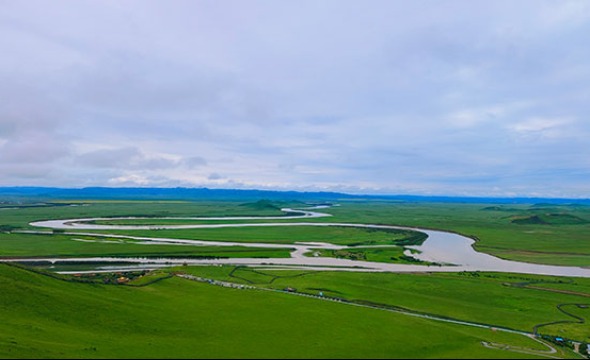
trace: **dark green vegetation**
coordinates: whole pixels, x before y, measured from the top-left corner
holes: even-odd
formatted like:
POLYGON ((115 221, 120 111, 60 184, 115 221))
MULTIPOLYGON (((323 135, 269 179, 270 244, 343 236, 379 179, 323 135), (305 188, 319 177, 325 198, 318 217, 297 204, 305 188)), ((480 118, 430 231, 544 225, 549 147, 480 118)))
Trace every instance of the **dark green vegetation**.
POLYGON ((307 256, 319 256, 340 258, 345 259, 378 262, 409 264, 436 265, 441 265, 437 263, 422 261, 410 256, 404 254, 406 248, 402 247, 389 247, 367 248, 360 247, 356 248, 337 250, 317 250, 307 254, 307 256))
MULTIPOLYGON (((523 336, 406 316, 401 314, 296 296, 291 294, 226 288, 174 277, 160 280, 144 286, 90 284, 63 280, 0 264, 0 317, 0 357, 5 358, 300 358, 308 357, 319 358, 528 358, 537 356, 483 347, 481 342, 486 341, 539 350, 544 350, 541 345, 523 336)), ((572 356, 562 350, 561 356, 572 356)))
MULTIPOLYGON (((245 207, 259 211, 270 210, 274 211, 278 210, 280 211, 282 207, 280 202, 274 202, 264 199, 266 200, 260 200, 255 202, 247 203, 240 204, 239 206, 245 207)), ((302 202, 297 205, 301 206, 305 206, 305 203, 302 202)), ((294 205, 291 203, 289 203, 289 205, 294 205)))
POLYGON ((527 215, 521 216, 517 216, 513 217, 512 223, 520 224, 525 225, 531 224, 558 225, 567 225, 588 224, 588 221, 577 216, 572 215, 567 213, 542 213, 544 214, 527 215))

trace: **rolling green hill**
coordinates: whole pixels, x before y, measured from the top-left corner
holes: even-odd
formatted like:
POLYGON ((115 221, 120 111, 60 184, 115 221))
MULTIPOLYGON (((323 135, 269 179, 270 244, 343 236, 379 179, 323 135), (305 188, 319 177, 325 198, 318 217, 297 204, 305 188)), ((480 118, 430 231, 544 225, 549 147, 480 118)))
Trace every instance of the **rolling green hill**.
POLYGON ((224 288, 175 277, 141 287, 79 283, 61 280, 8 265, 0 265, 0 358, 456 358, 531 358, 531 355, 483 347, 482 340, 539 349, 539 344, 523 336, 417 318, 389 312, 275 292, 224 288))

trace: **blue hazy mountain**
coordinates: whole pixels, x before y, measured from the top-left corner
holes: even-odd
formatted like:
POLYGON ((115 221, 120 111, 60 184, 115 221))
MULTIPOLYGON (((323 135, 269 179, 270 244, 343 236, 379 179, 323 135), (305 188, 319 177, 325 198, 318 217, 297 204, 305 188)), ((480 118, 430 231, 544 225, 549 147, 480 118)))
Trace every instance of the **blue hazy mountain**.
POLYGON ((116 199, 139 200, 229 200, 246 201, 262 199, 279 200, 324 201, 353 200, 375 200, 405 202, 449 202, 460 203, 537 204, 573 204, 590 205, 590 199, 577 199, 530 197, 471 197, 449 196, 401 195, 363 195, 334 192, 314 192, 232 189, 188 188, 183 187, 169 188, 125 187, 96 187, 74 188, 34 187, 0 187, 0 199, 34 199, 41 200, 64 199, 116 199))

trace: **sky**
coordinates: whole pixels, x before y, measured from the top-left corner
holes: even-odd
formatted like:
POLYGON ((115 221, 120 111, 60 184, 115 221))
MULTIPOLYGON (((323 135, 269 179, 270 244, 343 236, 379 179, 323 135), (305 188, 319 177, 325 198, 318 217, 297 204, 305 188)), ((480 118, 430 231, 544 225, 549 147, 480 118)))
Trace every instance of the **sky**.
POLYGON ((0 186, 113 187, 194 187, 347 192, 357 194, 412 194, 416 195, 590 197, 590 1, 544 0, 497 1, 259 0, 62 1, 0 0, 0 186))

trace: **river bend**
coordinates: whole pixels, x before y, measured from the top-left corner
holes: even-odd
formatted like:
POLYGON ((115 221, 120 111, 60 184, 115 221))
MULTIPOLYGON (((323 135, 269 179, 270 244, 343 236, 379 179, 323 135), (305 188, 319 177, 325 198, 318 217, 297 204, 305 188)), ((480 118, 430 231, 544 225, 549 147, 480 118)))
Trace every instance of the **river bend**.
MULTIPOLYGON (((34 259, 38 261, 119 262, 135 262, 138 266, 153 267, 185 264, 222 264, 290 268, 303 268, 325 270, 400 272, 440 272, 485 271, 508 272, 562 276, 590 277, 590 268, 533 264, 506 260, 475 251, 473 247, 474 239, 450 232, 410 227, 386 225, 322 222, 254 223, 193 224, 171 225, 118 225, 94 224, 93 221, 132 219, 151 219, 149 218, 130 217, 126 218, 93 218, 39 221, 29 224, 36 227, 66 230, 135 230, 246 227, 291 226, 332 226, 383 229, 413 230, 425 233, 428 237, 421 246, 407 246, 420 252, 415 254, 405 253, 420 260, 442 264, 441 266, 412 265, 384 263, 322 257, 305 256, 304 254, 321 249, 345 249, 349 247, 319 242, 298 242, 294 244, 251 243, 237 242, 204 241, 153 237, 144 237, 86 232, 77 232, 67 233, 73 235, 85 235, 138 240, 147 244, 151 243, 202 246, 242 246, 264 248, 287 248, 292 250, 290 258, 181 259, 175 258, 154 259, 148 258, 76 258, 60 259, 56 258, 34 259)), ((285 209, 283 211, 292 215, 269 217, 170 217, 157 219, 201 220, 269 220, 306 219, 332 216, 329 214, 306 210, 285 209)))

